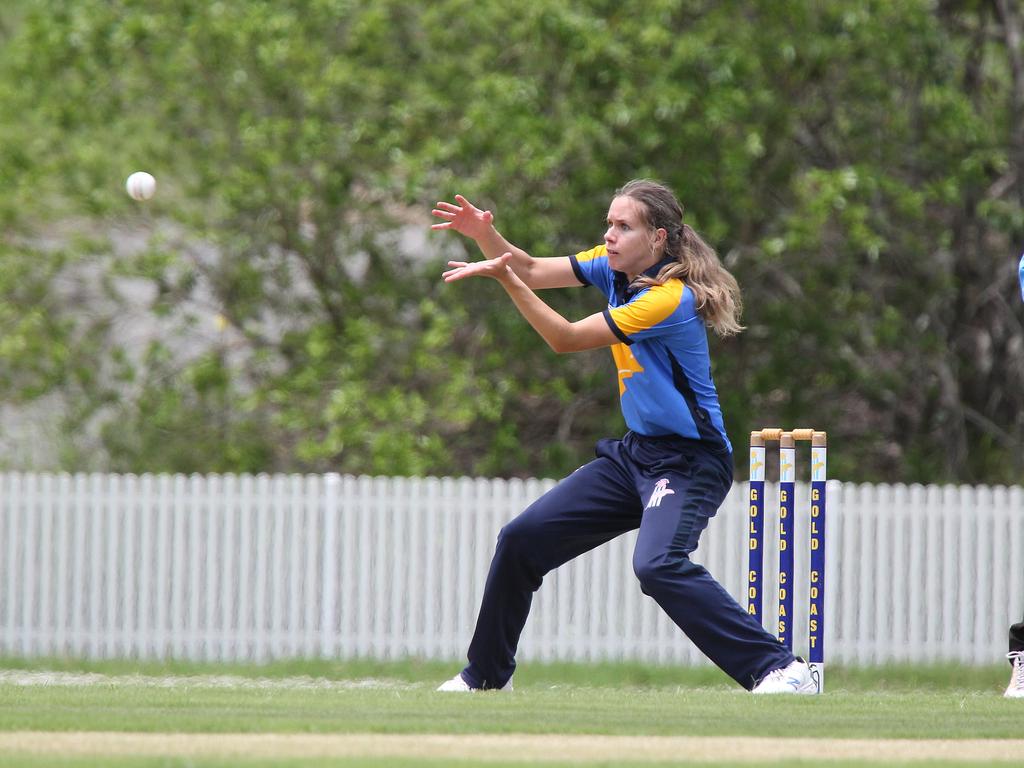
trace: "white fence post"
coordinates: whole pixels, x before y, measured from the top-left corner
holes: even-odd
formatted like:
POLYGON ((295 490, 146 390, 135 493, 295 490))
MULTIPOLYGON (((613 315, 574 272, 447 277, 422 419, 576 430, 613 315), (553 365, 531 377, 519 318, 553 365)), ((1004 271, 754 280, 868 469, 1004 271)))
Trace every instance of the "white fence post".
MULTIPOLYGON (((333 473, 325 476, 322 486, 323 529, 321 555, 322 578, 320 582, 320 655, 325 658, 338 653, 338 641, 344 630, 344 626, 340 626, 340 633, 336 633, 335 617, 337 608, 338 586, 338 563, 341 552, 338 542, 339 504, 342 491, 340 475, 333 473)), ((306 601, 310 611, 315 602, 313 590, 315 586, 313 574, 308 572, 306 601)), ((308 540, 307 558, 311 561, 316 536, 310 536, 308 540)), ((307 645, 307 653, 312 654, 313 648, 307 645)), ((307 616, 307 621, 311 621, 311 611, 307 616)), ((311 518, 315 519, 316 515, 311 513, 311 518)))

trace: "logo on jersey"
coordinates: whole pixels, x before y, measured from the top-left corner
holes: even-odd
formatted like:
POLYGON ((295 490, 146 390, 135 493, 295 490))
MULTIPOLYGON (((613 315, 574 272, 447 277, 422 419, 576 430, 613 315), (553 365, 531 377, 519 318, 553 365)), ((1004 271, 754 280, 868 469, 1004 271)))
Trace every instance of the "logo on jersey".
POLYGON ((653 493, 644 509, 654 508, 659 506, 663 498, 668 495, 673 495, 675 492, 668 487, 669 481, 667 478, 662 478, 656 482, 653 493))
POLYGON ((614 359, 617 367, 617 371, 620 397, 624 395, 626 388, 625 380, 631 377, 635 374, 640 374, 644 372, 642 365, 637 361, 629 347, 624 344, 615 344, 611 348, 614 359))

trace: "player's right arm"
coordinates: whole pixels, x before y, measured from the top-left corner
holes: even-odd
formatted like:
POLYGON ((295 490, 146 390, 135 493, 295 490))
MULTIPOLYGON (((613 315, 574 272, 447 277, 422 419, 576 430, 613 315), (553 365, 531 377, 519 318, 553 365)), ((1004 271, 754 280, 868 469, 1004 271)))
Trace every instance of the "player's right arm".
POLYGON ((495 259, 506 253, 512 254, 508 264, 518 277, 531 289, 578 287, 582 285, 572 267, 569 257, 536 258, 510 243, 493 227, 493 215, 490 211, 478 209, 461 195, 455 195, 456 204, 440 201, 431 214, 446 221, 431 226, 435 230, 452 229, 474 240, 486 259, 495 259))

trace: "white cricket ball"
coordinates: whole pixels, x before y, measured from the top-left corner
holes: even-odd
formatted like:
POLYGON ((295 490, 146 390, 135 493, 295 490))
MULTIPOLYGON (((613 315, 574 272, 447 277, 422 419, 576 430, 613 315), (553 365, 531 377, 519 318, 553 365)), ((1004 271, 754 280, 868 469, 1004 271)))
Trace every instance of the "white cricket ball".
POLYGON ((147 200, 153 197, 156 189, 156 179, 150 174, 143 171, 139 171, 131 174, 126 181, 126 189, 129 196, 136 200, 147 200))

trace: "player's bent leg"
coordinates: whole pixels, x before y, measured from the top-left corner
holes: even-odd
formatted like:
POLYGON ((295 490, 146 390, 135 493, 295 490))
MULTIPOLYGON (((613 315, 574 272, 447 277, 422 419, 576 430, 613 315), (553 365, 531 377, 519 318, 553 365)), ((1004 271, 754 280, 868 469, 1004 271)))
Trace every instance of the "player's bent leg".
POLYGON ((548 572, 579 555, 638 525, 641 511, 631 482, 611 460, 599 458, 571 474, 501 529, 490 566, 475 630, 468 652, 469 664, 460 675, 471 689, 500 689, 510 680, 515 668, 515 652, 532 603, 532 597, 548 572))

